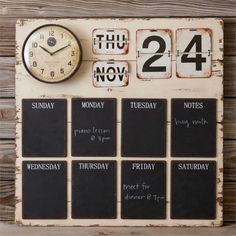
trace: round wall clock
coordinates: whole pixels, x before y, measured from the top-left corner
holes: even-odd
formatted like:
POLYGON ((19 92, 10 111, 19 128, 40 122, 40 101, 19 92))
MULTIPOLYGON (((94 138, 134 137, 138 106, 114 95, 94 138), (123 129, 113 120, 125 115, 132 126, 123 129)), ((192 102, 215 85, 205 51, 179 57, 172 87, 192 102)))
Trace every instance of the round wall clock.
POLYGON ((61 82, 67 79, 72 77, 79 67, 81 63, 82 57, 82 49, 79 41, 73 33, 68 29, 62 26, 58 25, 51 25, 44 25, 38 28, 31 32, 24 42, 22 54, 24 64, 28 72, 36 79, 43 82, 50 83, 56 83, 61 82))

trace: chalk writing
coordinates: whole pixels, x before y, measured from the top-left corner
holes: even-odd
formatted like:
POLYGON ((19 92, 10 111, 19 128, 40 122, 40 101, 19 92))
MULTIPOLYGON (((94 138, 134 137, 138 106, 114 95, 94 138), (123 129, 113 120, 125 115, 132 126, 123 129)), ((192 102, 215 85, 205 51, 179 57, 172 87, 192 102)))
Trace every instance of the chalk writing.
POLYGON ((156 203, 160 203, 160 202, 165 200, 165 197, 163 196, 159 196, 158 194, 154 193, 152 193, 152 187, 151 185, 144 182, 140 183, 130 184, 125 184, 125 182, 122 186, 122 190, 127 192, 124 197, 125 202, 126 201, 135 200, 137 201, 140 200, 155 201, 156 203))
POLYGON ((190 120, 188 119, 177 119, 175 116, 174 120, 174 124, 177 126, 180 126, 188 128, 190 128, 190 126, 204 126, 208 124, 209 122, 203 117, 199 119, 190 120))
POLYGON ((110 140, 111 138, 110 133, 111 135, 111 130, 106 128, 97 128, 93 126, 94 127, 88 128, 84 128, 74 129, 74 131, 73 132, 75 137, 82 135, 90 135, 90 140, 93 142, 97 142, 104 143, 110 140))

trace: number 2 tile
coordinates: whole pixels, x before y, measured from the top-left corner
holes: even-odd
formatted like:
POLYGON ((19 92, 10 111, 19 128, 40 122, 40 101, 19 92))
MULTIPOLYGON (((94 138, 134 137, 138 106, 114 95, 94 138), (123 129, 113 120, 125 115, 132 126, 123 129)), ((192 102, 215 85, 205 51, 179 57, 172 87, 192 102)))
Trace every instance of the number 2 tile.
POLYGON ((171 77, 171 31, 167 29, 155 30, 143 30, 141 29, 137 31, 137 71, 137 77, 140 79, 166 79, 171 77))
POLYGON ((178 29, 176 33, 176 41, 177 55, 176 59, 177 65, 176 71, 177 77, 182 78, 206 78, 211 76, 211 30, 204 28, 200 28, 196 29, 178 29))

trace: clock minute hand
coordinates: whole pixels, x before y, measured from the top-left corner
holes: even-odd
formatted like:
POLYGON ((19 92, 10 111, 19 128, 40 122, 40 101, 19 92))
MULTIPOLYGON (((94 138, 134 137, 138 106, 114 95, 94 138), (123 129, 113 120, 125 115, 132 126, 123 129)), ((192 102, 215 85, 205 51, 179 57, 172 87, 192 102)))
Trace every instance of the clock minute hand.
POLYGON ((43 50, 51 55, 54 55, 50 52, 45 48, 41 46, 39 46, 42 50, 43 48, 43 50))
POLYGON ((57 50, 50 55, 53 55, 62 50, 70 46, 69 44, 57 50))

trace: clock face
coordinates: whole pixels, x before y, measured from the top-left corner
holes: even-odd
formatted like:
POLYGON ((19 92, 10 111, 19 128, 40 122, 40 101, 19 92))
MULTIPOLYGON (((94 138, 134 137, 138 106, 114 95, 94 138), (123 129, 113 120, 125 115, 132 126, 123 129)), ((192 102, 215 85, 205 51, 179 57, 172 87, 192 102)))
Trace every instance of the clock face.
POLYGON ((66 28, 59 25, 45 25, 38 28, 31 33, 27 38, 24 44, 23 51, 23 61, 26 68, 29 73, 35 78, 43 82, 52 83, 57 83, 67 79, 71 77, 76 71, 79 67, 81 62, 82 57, 82 53, 81 46, 77 38, 71 31, 66 28))

